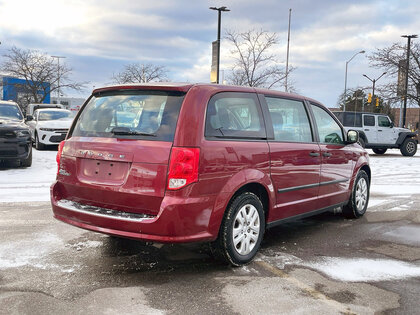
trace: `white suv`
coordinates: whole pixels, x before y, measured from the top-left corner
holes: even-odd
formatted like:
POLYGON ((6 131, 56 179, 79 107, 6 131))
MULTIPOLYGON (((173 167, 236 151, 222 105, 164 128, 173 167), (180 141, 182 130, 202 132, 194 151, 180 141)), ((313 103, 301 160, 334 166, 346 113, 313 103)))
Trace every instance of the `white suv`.
POLYGON ((412 156, 416 154, 417 150, 418 141, 416 132, 412 132, 408 129, 395 127, 392 121, 387 115, 375 113, 349 112, 333 112, 344 126, 346 130, 357 130, 359 133, 359 144, 366 148, 372 149, 375 154, 384 154, 388 149, 395 148, 399 148, 403 156, 412 156))
POLYGON ((26 124, 29 126, 32 140, 37 150, 42 150, 47 145, 58 145, 63 140, 64 140, 68 130, 72 123, 74 114, 71 111, 63 109, 38 109, 34 111, 34 115, 28 115, 26 119, 26 124))

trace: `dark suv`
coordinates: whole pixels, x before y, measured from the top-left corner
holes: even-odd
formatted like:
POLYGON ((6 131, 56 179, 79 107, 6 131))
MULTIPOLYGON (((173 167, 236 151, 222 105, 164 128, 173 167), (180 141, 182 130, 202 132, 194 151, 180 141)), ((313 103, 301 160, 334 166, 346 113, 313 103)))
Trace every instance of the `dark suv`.
POLYGON ((234 265, 246 264, 255 256, 266 229, 287 220, 299 218, 342 207, 346 217, 357 218, 364 214, 368 204, 371 173, 366 151, 357 144, 357 132, 350 131, 346 133, 336 117, 317 101, 299 96, 268 90, 231 86, 196 84, 152 84, 115 86, 96 89, 77 115, 65 141, 60 144, 57 158, 59 166, 57 180, 51 187, 51 197, 54 216, 61 221, 86 229, 121 237, 160 242, 211 242, 213 248, 219 255, 234 265))
POLYGON ((13 161, 19 162, 20 166, 27 167, 31 166, 32 162, 32 152, 31 139, 28 126, 25 125, 22 113, 19 107, 15 102, 7 101, 0 101, 0 160, 13 161))

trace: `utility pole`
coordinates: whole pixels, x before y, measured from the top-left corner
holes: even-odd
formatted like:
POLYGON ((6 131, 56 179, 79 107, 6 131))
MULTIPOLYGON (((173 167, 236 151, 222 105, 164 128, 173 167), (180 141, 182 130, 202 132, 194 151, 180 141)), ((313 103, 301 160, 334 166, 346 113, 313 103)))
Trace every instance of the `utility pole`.
POLYGON ((210 7, 209 9, 218 11, 218 26, 217 45, 217 67, 216 71, 217 75, 216 79, 216 83, 219 84, 219 79, 220 59, 220 47, 221 27, 221 12, 226 12, 231 11, 225 6, 223 6, 218 8, 214 7, 210 7))
POLYGON ((60 97, 60 59, 63 58, 67 58, 64 56, 50 56, 53 58, 57 58, 58 65, 57 68, 57 104, 61 104, 60 97))
POLYGON ((287 49, 286 67, 285 85, 285 92, 288 92, 288 74, 289 54, 290 38, 291 20, 291 13, 292 9, 290 7, 289 12, 289 17, 288 32, 287 49))
POLYGON ((419 36, 415 35, 402 35, 401 37, 407 38, 408 41, 407 46, 406 68, 405 85, 404 101, 403 114, 403 127, 405 127, 406 121, 407 97, 408 99, 408 84, 409 66, 410 50, 411 40, 412 38, 416 38, 419 36))

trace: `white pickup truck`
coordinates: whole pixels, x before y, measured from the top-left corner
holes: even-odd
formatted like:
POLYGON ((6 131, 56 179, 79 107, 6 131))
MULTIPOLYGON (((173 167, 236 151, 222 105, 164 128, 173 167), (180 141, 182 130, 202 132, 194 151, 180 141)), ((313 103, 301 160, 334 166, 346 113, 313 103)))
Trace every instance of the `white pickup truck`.
POLYGON ((416 154, 418 144, 417 133, 412 132, 408 129, 395 127, 392 121, 387 115, 375 113, 351 112, 333 112, 343 125, 346 130, 352 129, 359 131, 359 144, 366 148, 372 149, 375 154, 384 154, 389 149, 395 148, 400 149, 403 156, 412 156, 416 154))

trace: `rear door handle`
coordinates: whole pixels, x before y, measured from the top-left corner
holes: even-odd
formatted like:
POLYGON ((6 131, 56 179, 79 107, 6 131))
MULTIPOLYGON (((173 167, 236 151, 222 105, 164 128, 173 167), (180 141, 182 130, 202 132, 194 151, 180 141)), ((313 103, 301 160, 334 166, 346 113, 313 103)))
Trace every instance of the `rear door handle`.
POLYGON ((379 130, 377 131, 382 132, 384 130, 379 130))
POLYGON ((369 129, 364 129, 364 131, 369 131, 369 129))
POLYGON ((317 157, 321 155, 320 154, 316 152, 310 152, 309 155, 313 157, 317 157))
POLYGON ((330 157, 332 154, 328 152, 323 152, 323 156, 326 157, 330 157))

